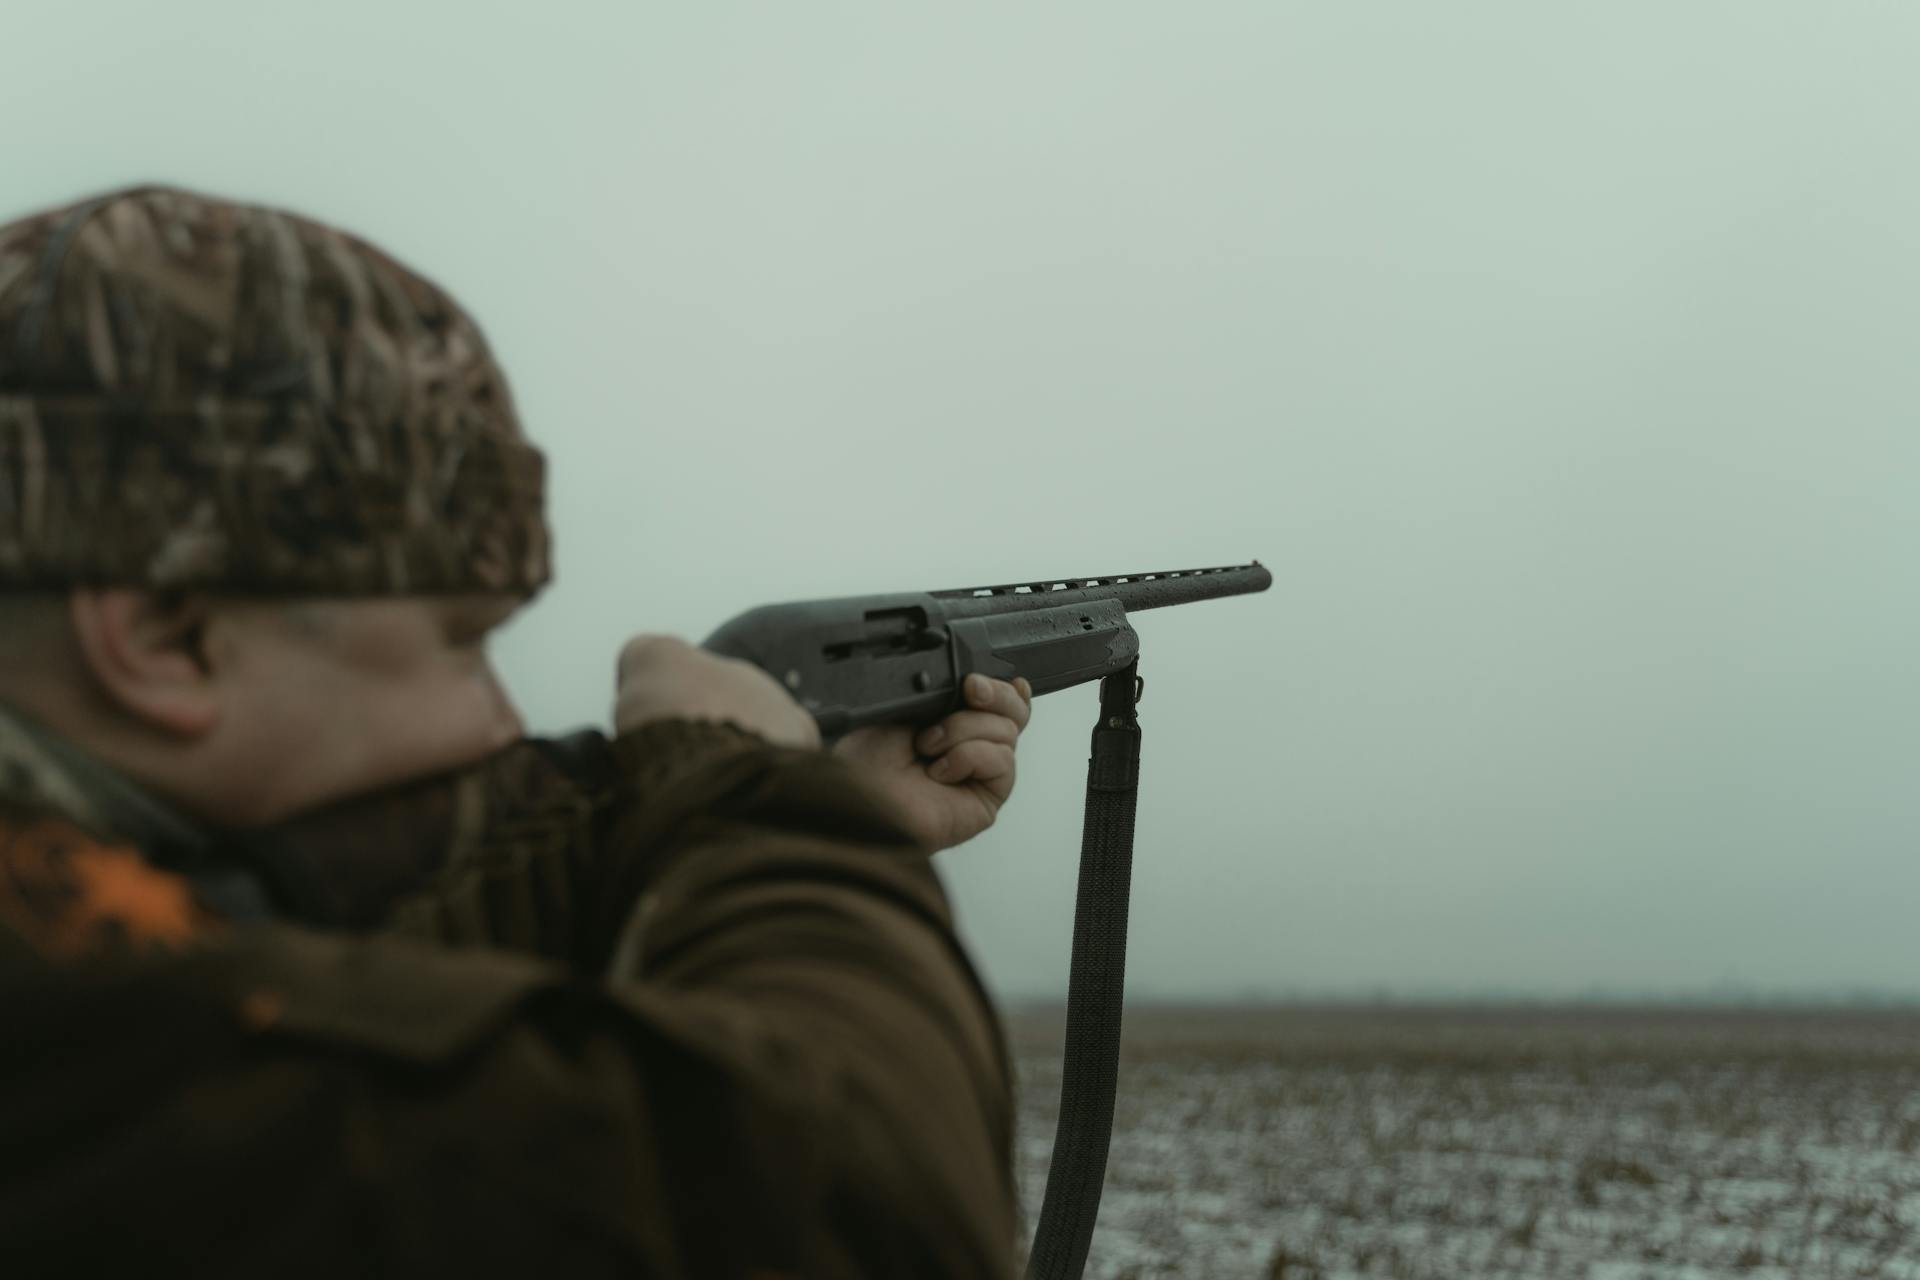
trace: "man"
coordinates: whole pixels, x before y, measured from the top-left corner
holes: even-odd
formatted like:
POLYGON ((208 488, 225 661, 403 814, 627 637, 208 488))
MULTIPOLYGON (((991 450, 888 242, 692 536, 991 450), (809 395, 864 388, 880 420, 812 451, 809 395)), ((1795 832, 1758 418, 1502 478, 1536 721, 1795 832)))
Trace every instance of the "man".
POLYGON ((995 681, 935 730, 864 729, 824 752, 811 718, 765 673, 664 636, 635 637, 619 653, 614 737, 521 743, 522 725, 486 658, 485 638, 548 578, 541 456, 523 439, 504 380, 472 322, 437 288, 357 239, 299 217, 167 189, 108 194, 0 227, 0 1272, 148 1274, 997 1275, 1012 1265, 1014 1222, 1007 1059, 994 1014, 957 942, 929 855, 984 830, 1009 794, 1032 689, 995 681))

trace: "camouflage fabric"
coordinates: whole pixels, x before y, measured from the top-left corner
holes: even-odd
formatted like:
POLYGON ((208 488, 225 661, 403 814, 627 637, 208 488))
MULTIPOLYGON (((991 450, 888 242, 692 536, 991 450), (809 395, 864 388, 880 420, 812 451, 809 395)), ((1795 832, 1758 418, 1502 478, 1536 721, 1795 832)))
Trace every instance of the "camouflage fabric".
POLYGON ((0 796, 27 810, 57 813, 90 830, 133 842, 165 862, 181 865, 201 860, 211 847, 208 835, 194 820, 115 769, 110 768, 16 706, 0 700, 0 796))
MULTIPOLYGON (((526 1275, 955 1280, 1013 1276, 1016 1216, 1010 1066, 996 1015, 963 950, 932 862, 844 762, 709 722, 659 720, 605 744, 613 789, 591 859, 538 832, 516 859, 474 858, 445 883, 446 909, 411 913, 408 936, 318 931, 275 920, 241 925, 211 913, 152 855, 177 833, 79 748, 22 719, 0 773, 0 1276, 526 1275)), ((545 810, 550 784, 531 768, 510 786, 545 810)))
POLYGON ((473 321, 440 289, 357 238, 299 216, 167 188, 145 187, 111 193, 0 226, 0 591, 91 584, 286 594, 414 594, 457 591, 532 593, 549 578, 549 538, 543 515, 544 457, 523 438, 506 382, 473 321))

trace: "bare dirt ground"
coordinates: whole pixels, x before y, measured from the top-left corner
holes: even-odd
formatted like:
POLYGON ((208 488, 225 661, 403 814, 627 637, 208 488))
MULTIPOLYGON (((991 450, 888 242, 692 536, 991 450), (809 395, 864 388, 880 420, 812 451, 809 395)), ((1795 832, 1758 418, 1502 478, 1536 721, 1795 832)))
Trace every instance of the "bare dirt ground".
MULTIPOLYGON (((1294 1006, 1250 1009, 1129 1009, 1113 1145, 1088 1277, 1405 1278, 1576 1277, 1580 1280, 1824 1280, 1827 1276, 1920 1280, 1920 1009, 1851 1011, 1582 1007, 1294 1006)), ((1020 1088, 1017 1160, 1028 1220, 1037 1219, 1057 1114, 1062 1018, 1060 1009, 1016 1008, 1008 1017, 1020 1088)))

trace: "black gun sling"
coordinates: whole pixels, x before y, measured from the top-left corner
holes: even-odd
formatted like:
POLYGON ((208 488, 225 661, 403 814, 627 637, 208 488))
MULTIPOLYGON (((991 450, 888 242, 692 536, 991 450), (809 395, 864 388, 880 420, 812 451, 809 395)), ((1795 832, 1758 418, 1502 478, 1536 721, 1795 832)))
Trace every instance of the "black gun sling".
POLYGON ((1083 1272, 1101 1198, 1112 1127, 1123 1008, 1125 955, 1141 736, 1135 708, 1144 687, 1135 663, 1101 680, 1101 716, 1093 731, 1072 943, 1059 1116, 1041 1213, 1030 1249, 1026 1274, 1029 1280, 1077 1280, 1083 1272))

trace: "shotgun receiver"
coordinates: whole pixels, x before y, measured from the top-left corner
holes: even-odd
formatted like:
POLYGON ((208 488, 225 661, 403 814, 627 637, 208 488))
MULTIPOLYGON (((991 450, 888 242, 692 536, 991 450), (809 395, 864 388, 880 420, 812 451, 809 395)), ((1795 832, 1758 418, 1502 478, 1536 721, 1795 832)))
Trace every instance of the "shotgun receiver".
POLYGON ((814 600, 757 607, 724 623, 701 644, 708 652, 750 661, 776 678, 812 714, 827 743, 852 729, 878 723, 930 724, 963 705, 963 680, 974 672, 1009 681, 1024 675, 1036 697, 1123 671, 1139 657, 1139 638, 1128 621, 1128 612, 1266 590, 1272 574, 1256 560, 1247 565, 814 600))

